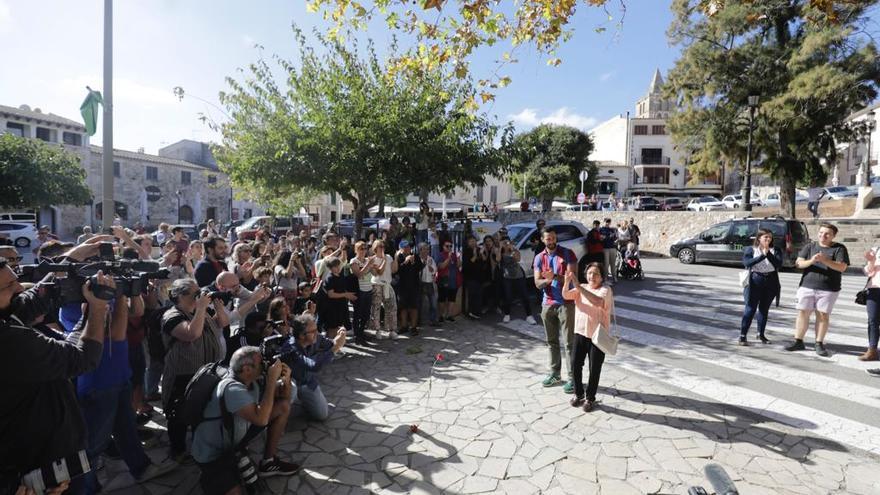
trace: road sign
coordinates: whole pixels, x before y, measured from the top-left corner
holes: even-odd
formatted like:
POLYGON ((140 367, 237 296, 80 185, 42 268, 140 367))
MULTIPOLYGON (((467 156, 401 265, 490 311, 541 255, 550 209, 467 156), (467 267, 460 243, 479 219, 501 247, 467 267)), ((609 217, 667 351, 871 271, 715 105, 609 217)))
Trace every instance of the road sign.
POLYGON ((578 194, 577 198, 577 202, 580 204, 584 204, 586 201, 586 194, 582 192, 578 194))
POLYGON ((586 181, 588 178, 588 173, 585 169, 584 171, 581 171, 579 175, 579 180, 582 182, 586 181))
POLYGON ((531 205, 535 205, 539 202, 538 201, 536 197, 531 197, 530 199, 530 203, 531 205))

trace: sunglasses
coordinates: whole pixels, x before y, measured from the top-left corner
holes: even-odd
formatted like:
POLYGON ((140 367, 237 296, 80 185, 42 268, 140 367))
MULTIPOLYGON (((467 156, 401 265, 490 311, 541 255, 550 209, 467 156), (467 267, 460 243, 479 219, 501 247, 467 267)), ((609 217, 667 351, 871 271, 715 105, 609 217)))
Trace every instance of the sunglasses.
POLYGON ((24 258, 22 257, 6 257, 7 261, 18 262, 16 261, 20 261, 24 258))

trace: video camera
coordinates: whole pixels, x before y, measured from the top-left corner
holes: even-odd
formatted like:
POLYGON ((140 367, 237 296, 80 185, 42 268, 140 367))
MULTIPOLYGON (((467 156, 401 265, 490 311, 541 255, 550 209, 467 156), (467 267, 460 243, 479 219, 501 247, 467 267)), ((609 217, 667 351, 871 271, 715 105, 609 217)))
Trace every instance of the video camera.
POLYGON ((55 274, 54 281, 41 283, 41 295, 58 304, 85 302, 82 293, 82 287, 87 280, 91 280, 91 291, 97 297, 108 301, 119 295, 133 297, 143 294, 146 290, 151 279, 167 279, 169 275, 168 269, 160 268, 158 262, 123 259, 106 259, 103 255, 100 261, 77 263, 66 262, 60 263, 52 263, 44 261, 36 265, 20 265, 20 281, 39 281, 49 274, 55 274), (97 283, 97 271, 113 277, 116 287, 115 289, 97 283))
POLYGON ((228 305, 232 300, 234 296, 231 292, 225 291, 220 291, 202 290, 202 296, 210 298, 212 302, 219 299, 224 305, 228 305))

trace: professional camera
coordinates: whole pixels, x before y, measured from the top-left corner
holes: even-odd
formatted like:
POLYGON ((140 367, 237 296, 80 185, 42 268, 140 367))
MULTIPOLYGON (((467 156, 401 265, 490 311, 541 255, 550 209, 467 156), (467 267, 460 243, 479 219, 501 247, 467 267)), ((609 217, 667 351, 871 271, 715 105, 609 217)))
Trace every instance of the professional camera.
POLYGON ((232 300, 234 296, 231 292, 225 291, 217 291, 203 290, 202 296, 210 298, 212 302, 216 300, 220 300, 224 305, 228 305, 232 300))
MULTIPOLYGON (((264 364, 267 366, 271 365, 275 360, 290 352, 290 337, 281 335, 272 335, 265 338, 261 344, 261 352, 264 364)), ((268 322, 270 326, 276 329, 283 323, 277 320, 272 322, 268 322)))
POLYGON ((91 280, 91 291, 97 297, 108 301, 119 295, 130 297, 139 296, 145 292, 151 279, 167 279, 169 274, 168 269, 160 269, 158 262, 123 259, 119 260, 101 260, 101 261, 78 263, 65 262, 59 263, 51 263, 44 261, 36 265, 21 265, 21 281, 39 281, 52 272, 55 276, 53 281, 41 284, 42 294, 54 303, 63 304, 83 302, 82 287, 87 280, 91 280), (103 271, 104 275, 112 276, 116 285, 116 289, 98 284, 97 271, 103 271))

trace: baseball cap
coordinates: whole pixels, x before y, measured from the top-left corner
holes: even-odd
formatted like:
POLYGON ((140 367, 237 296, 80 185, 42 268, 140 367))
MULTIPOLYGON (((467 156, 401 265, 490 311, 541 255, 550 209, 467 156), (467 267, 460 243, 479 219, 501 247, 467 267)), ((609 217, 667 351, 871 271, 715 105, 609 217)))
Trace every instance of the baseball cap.
POLYGON ((406 248, 410 246, 410 244, 408 240, 402 240, 399 245, 399 246, 401 249, 406 248))

